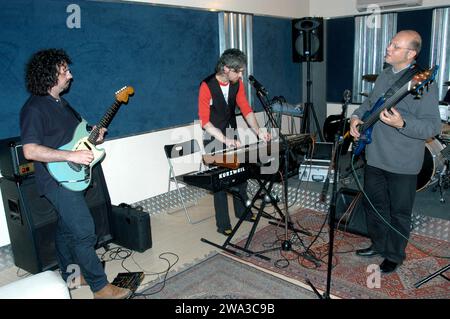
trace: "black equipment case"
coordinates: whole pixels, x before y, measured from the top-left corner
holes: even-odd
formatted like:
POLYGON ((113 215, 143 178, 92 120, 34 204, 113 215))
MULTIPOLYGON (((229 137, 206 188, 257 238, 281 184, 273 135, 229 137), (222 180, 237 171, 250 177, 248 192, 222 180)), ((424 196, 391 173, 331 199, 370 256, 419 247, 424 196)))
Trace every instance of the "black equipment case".
POLYGON ((140 208, 134 208, 127 204, 122 203, 118 206, 112 205, 112 216, 113 242, 125 248, 141 252, 143 252, 152 247, 151 227, 149 214, 140 208))

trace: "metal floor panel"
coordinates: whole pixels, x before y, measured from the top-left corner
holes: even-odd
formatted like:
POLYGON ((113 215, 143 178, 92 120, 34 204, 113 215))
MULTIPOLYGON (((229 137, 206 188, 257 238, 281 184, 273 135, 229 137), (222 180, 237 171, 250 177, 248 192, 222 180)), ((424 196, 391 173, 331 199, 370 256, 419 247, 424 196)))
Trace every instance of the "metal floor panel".
POLYGON ((11 245, 5 245, 7 246, 0 247, 0 271, 2 271, 11 267, 14 266, 14 261, 12 252, 11 245))
MULTIPOLYGON (((165 193, 140 201, 131 204, 131 207, 142 206, 144 211, 148 212, 151 215, 167 212, 171 212, 177 210, 182 209, 182 204, 176 189, 169 192, 165 193)), ((185 203, 188 207, 203 197, 207 195, 206 191, 196 187, 187 186, 180 188, 180 192, 185 200, 185 203)))

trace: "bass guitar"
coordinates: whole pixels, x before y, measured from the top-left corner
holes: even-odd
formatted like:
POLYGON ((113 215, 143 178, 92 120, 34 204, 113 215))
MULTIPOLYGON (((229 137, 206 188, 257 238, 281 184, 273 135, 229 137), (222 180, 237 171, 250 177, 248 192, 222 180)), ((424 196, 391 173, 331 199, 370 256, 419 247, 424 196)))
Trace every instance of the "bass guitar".
POLYGON ((94 155, 93 161, 88 165, 84 165, 71 162, 51 162, 47 163, 47 168, 51 175, 59 184, 68 189, 74 191, 80 191, 84 190, 89 186, 91 179, 92 167, 104 158, 105 154, 105 149, 98 149, 95 145, 101 128, 107 128, 123 103, 127 103, 130 95, 134 93, 134 88, 130 86, 126 86, 115 93, 115 101, 94 129, 90 130, 88 123, 83 119, 77 126, 70 142, 60 147, 59 150, 73 151, 86 150, 91 150, 94 155))
POLYGON ((418 98, 423 95, 424 89, 426 87, 433 82, 436 76, 439 66, 436 66, 432 68, 415 74, 411 80, 405 84, 396 92, 390 97, 386 99, 383 97, 379 98, 371 110, 365 113, 362 118, 363 123, 357 127, 358 128, 360 135, 359 139, 353 143, 353 154, 358 157, 364 150, 366 145, 372 143, 372 138, 371 136, 374 124, 379 120, 380 113, 385 109, 389 110, 410 93, 415 95, 418 98))

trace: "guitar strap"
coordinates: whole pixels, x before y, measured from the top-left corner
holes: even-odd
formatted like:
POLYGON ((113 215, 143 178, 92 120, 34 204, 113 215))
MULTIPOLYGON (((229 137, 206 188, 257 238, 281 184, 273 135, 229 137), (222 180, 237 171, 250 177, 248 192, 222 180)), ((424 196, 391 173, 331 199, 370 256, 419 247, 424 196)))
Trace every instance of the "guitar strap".
POLYGON ((417 65, 419 64, 412 64, 406 72, 398 79, 384 95, 384 100, 388 99, 403 86, 412 79, 413 76, 417 74, 420 70, 421 68, 417 65))

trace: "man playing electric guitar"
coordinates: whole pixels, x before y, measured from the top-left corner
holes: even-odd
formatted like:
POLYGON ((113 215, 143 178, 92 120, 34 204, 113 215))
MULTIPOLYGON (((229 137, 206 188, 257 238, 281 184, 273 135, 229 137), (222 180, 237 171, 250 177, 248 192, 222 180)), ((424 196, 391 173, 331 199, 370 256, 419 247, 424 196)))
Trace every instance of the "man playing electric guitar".
MULTIPOLYGON (((394 107, 389 110, 385 109, 379 114, 379 120, 373 125, 371 134, 372 142, 364 147, 367 163, 364 174, 364 190, 377 211, 376 213, 370 204, 365 198, 364 203, 367 220, 368 232, 372 242, 370 247, 356 251, 357 255, 366 257, 381 255, 384 259, 380 266, 381 272, 388 273, 396 270, 397 266, 401 264, 405 258, 405 249, 409 238, 412 210, 416 192, 417 176, 421 169, 423 163, 426 140, 438 134, 441 126, 438 105, 437 88, 431 83, 420 99, 416 99, 410 94, 398 101, 394 107)), ((393 37, 386 51, 385 60, 390 66, 384 69, 377 79, 373 90, 368 97, 352 115, 350 123, 350 133, 357 141, 360 136, 359 126, 363 124, 362 119, 365 113, 371 110, 379 99, 407 72, 421 50, 421 37, 416 31, 406 30, 398 33, 393 37)))
MULTIPOLYGON (((43 163, 56 162, 70 162, 83 165, 88 165, 95 159, 92 151, 87 149, 79 150, 58 150, 58 148, 71 140, 80 120, 77 114, 60 95, 68 89, 72 79, 72 75, 68 66, 71 62, 69 57, 63 50, 53 49, 47 49, 35 53, 31 58, 26 67, 26 78, 27 88, 31 95, 21 110, 20 117, 21 138, 25 158, 35 161, 35 177, 39 193, 51 202, 58 214, 58 218, 55 239, 56 255, 63 279, 68 280, 69 276, 70 265, 77 264, 81 272, 78 281, 89 285, 94 294, 94 298, 127 298, 132 292, 128 289, 124 289, 110 284, 94 248, 97 241, 94 222, 83 193, 70 190, 60 185, 49 173, 43 163)), ((100 129, 96 143, 102 142, 106 129, 100 129)))

